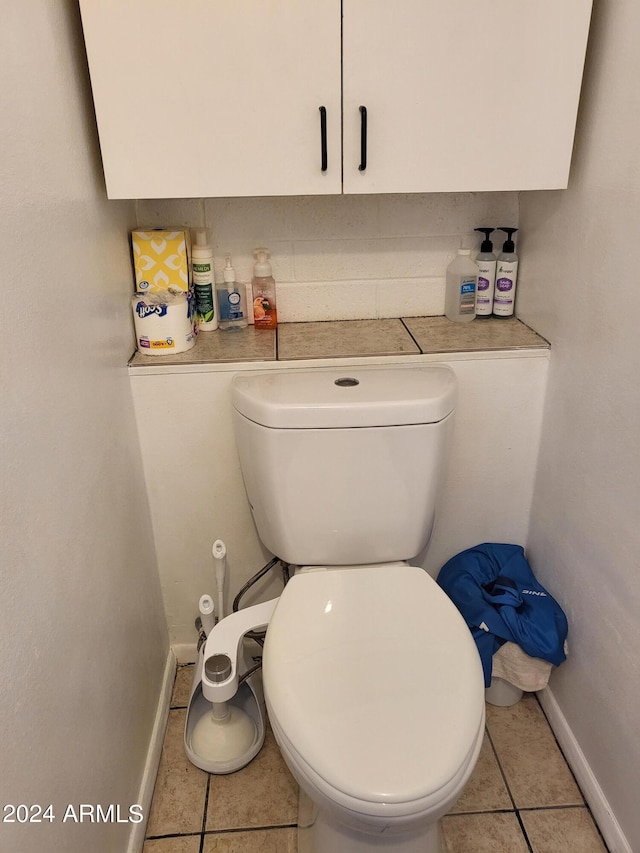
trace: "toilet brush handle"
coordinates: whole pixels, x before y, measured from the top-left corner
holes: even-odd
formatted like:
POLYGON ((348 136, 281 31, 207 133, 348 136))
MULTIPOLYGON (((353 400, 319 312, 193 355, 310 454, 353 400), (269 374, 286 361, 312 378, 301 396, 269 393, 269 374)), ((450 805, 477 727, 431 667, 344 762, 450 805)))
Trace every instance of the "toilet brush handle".
POLYGON ((226 555, 227 551, 225 543, 222 540, 218 539, 214 541, 212 548, 212 555, 214 560, 216 585, 218 601, 217 614, 218 622, 224 618, 224 587, 226 575, 226 555))

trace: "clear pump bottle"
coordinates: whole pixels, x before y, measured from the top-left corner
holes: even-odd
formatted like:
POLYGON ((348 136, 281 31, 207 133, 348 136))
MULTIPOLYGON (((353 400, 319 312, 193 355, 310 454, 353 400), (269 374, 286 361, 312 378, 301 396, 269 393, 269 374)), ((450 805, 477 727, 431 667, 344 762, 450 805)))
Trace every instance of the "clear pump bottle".
POLYGON ((232 265, 230 255, 225 255, 224 282, 216 284, 216 290, 219 312, 219 326, 221 330, 235 330, 245 328, 248 324, 246 300, 246 291, 245 284, 237 284, 235 271, 232 265))

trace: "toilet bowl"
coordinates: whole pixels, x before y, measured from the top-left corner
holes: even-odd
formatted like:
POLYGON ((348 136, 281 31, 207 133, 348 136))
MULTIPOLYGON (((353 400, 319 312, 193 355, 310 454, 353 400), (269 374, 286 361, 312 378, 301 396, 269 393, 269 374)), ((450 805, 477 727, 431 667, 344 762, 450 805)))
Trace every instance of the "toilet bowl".
POLYGON ((484 722, 484 680, 479 655, 468 628, 452 602, 424 570, 408 564, 429 542, 445 474, 457 392, 455 374, 446 365, 402 364, 348 369, 280 370, 237 374, 232 383, 234 429, 249 506, 261 541, 275 556, 298 569, 270 613, 263 656, 263 682, 268 716, 285 761, 300 785, 298 853, 440 853, 439 818, 451 808, 473 770, 482 742, 484 722))
POLYGON ((475 642, 455 607, 423 569, 399 564, 360 567, 305 568, 291 579, 278 602, 268 628, 263 660, 264 689, 269 718, 284 759, 304 794, 314 805, 301 822, 300 849, 321 853, 388 849, 405 853, 439 853, 437 821, 456 801, 475 765, 484 731, 484 685, 475 642))

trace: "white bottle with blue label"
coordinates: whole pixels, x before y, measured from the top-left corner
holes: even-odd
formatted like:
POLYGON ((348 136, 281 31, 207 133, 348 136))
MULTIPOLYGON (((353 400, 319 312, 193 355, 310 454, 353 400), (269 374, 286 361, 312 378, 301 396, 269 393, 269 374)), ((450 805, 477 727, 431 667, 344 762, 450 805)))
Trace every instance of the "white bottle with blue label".
POLYGON ((220 329, 225 330, 241 329, 246 327, 248 323, 246 304, 246 287, 237 283, 235 271, 231 264, 231 256, 227 254, 224 272, 224 283, 216 284, 216 292, 219 312, 218 319, 220 329))
POLYGON ((506 318, 514 316, 516 288, 518 269, 518 258, 512 236, 519 229, 513 228, 499 228, 508 235, 504 242, 502 251, 498 258, 496 270, 496 277, 493 306, 493 315, 499 317, 506 318))
POLYGON ((460 248, 456 257, 446 269, 445 316, 455 322, 470 322, 476 317, 476 293, 478 269, 475 263, 470 258, 470 249, 460 248))

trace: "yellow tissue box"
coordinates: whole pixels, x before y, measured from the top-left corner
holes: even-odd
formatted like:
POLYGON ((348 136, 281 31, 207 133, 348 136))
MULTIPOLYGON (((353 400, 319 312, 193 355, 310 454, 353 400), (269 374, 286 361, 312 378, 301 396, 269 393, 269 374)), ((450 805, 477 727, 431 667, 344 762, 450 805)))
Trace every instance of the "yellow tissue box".
POLYGON ((152 292, 174 288, 189 292, 191 286, 190 275, 190 235, 188 230, 175 228, 177 229, 149 229, 132 231, 131 236, 135 276, 136 292, 152 292))

